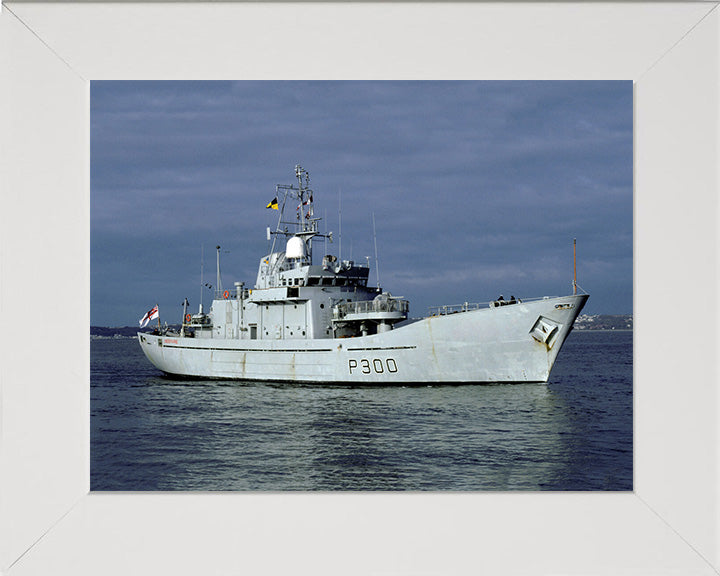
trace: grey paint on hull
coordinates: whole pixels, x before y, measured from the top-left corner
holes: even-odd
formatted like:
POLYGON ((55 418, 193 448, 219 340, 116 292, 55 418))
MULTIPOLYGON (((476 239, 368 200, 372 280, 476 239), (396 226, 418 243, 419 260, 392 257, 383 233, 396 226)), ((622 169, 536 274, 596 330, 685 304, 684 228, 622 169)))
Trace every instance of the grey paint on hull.
POLYGON ((299 340, 267 340, 207 339, 138 333, 141 348, 152 363, 162 371, 174 375, 207 378, 362 385, 377 384, 492 382, 546 382, 558 353, 587 299, 588 295, 571 295, 427 318, 387 332, 350 338, 299 340))

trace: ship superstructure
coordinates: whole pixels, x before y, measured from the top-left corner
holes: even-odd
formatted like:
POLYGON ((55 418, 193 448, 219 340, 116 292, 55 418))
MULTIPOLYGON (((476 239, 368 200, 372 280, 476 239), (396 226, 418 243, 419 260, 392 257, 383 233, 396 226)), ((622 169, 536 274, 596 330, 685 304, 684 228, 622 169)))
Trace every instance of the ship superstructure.
POLYGON ((368 286, 370 266, 324 254, 316 264, 313 258, 314 244, 325 246, 333 235, 320 233, 308 171, 296 165, 296 184, 276 186, 276 195, 267 208, 279 210, 276 230, 266 229, 271 251, 260 259, 254 288, 237 281, 231 290, 221 288, 218 251, 218 280, 210 312, 191 315, 185 307, 180 331, 164 330, 138 334, 142 349, 153 364, 168 374, 194 377, 301 382, 381 383, 388 384, 431 382, 546 382, 555 359, 588 295, 579 293, 564 297, 491 302, 483 306, 467 304, 456 309, 442 308, 420 321, 398 325, 408 318, 409 302, 383 291, 379 286, 368 286))

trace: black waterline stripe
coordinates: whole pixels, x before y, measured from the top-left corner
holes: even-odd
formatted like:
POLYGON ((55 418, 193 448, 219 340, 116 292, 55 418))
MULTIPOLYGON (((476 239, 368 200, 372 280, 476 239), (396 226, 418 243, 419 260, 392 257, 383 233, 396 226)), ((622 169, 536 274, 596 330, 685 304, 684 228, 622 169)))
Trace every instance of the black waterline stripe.
MULTIPOLYGON (((163 348, 196 350, 199 351, 217 351, 240 352, 284 352, 288 353, 309 352, 332 352, 334 349, 238 349, 194 347, 188 346, 182 346, 163 344, 163 348)), ((361 348, 347 348, 346 351, 377 351, 394 350, 413 349, 418 348, 415 346, 398 346, 394 347, 383 347, 361 348)))
POLYGON ((196 350, 199 351, 217 351, 240 352, 293 352, 291 353, 300 352, 332 352, 332 349, 250 349, 218 348, 195 347, 187 346, 182 346, 163 344, 163 348, 196 350))
POLYGON ((377 347, 355 348, 347 348, 347 351, 374 351, 393 350, 414 349, 418 346, 396 346, 394 347, 377 347))

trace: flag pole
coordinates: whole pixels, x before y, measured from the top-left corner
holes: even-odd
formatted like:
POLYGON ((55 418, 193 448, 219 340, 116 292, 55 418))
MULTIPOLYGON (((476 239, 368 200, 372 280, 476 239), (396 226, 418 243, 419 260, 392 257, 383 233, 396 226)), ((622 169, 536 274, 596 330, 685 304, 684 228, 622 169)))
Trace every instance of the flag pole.
POLYGON ((216 268, 217 272, 216 287, 216 292, 218 300, 222 295, 223 290, 222 288, 220 268, 220 254, 221 246, 217 244, 216 249, 216 268))
POLYGON ((162 331, 161 330, 161 323, 159 313, 159 306, 160 305, 156 304, 156 307, 158 311, 158 319, 157 317, 158 323, 158 332, 162 331))
POLYGON ((573 291, 573 295, 577 294, 577 283, 576 278, 577 280, 576 265, 576 240, 574 237, 573 244, 573 258, 574 270, 573 291))

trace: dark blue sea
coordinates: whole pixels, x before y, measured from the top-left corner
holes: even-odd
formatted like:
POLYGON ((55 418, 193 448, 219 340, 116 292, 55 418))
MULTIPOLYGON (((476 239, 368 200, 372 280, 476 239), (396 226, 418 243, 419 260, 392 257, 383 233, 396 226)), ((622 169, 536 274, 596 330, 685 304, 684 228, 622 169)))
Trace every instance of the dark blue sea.
POLYGON ((96 491, 378 491, 629 491, 633 489, 632 331, 583 331, 575 330, 566 341, 547 384, 380 387, 351 387, 169 379, 145 360, 136 339, 96 339, 91 342, 91 490, 96 491))

